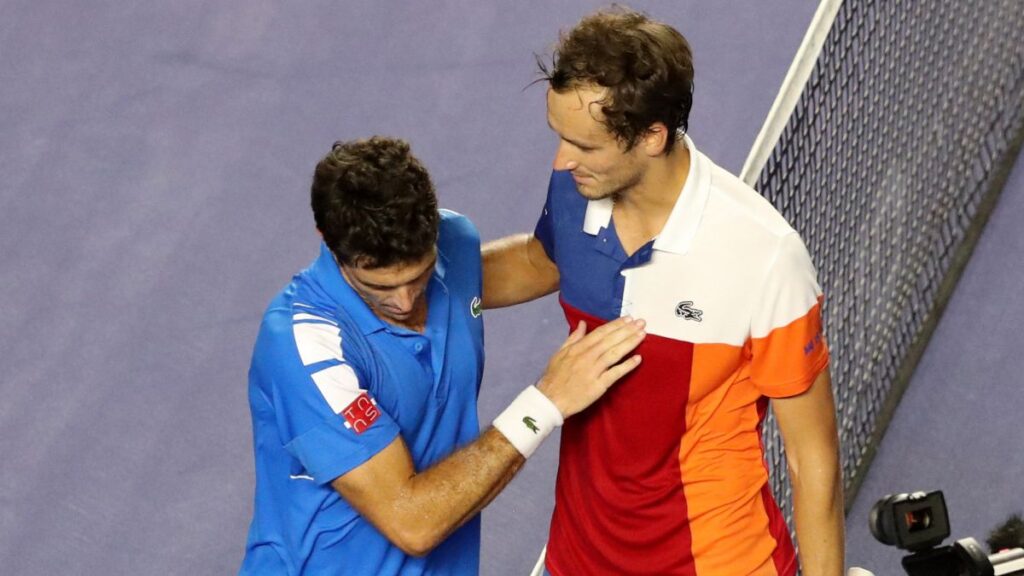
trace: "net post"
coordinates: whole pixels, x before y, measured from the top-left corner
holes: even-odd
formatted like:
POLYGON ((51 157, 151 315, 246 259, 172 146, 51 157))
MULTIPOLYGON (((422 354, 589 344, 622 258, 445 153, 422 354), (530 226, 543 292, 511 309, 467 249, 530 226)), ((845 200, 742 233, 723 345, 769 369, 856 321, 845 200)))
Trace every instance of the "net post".
POLYGON ((763 125, 741 170, 740 177, 749 186, 754 187, 760 172, 766 163, 789 119, 810 76, 843 0, 822 0, 819 5, 763 125))

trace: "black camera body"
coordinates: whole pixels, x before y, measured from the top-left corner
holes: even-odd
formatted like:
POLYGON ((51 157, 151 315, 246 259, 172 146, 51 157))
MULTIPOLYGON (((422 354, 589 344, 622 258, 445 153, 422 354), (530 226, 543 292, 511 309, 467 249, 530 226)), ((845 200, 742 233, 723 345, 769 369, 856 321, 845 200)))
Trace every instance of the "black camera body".
POLYGON ((939 546, 950 534, 948 514, 942 491, 931 491, 888 495, 879 500, 872 508, 869 515, 869 527, 873 535, 879 542, 912 552, 901 560, 907 576, 1024 576, 1024 549, 1018 548, 989 556, 974 538, 959 539, 953 545, 939 546))

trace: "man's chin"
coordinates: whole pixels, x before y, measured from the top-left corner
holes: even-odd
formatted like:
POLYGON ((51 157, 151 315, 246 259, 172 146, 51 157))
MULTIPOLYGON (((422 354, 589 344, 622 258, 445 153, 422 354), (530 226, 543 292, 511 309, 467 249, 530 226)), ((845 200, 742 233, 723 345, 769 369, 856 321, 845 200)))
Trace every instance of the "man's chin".
POLYGON ((588 200, 594 201, 603 200, 613 196, 614 192, 599 189, 595 189, 587 186, 581 186, 577 185, 577 190, 579 194, 588 200))
POLYGON ((391 309, 374 307, 372 312, 381 319, 388 322, 403 322, 411 317, 412 313, 411 311, 407 312, 402 312, 391 309))
POLYGON ((588 199, 595 199, 595 191, 590 178, 578 178, 574 177, 574 182, 578 193, 582 196, 588 199))

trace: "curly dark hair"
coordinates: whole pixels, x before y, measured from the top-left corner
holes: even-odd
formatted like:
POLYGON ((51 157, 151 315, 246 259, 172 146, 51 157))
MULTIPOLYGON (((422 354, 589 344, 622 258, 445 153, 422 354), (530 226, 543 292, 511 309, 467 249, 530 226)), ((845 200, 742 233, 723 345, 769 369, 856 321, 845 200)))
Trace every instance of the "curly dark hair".
POLYGON ((662 122, 669 130, 666 152, 671 151, 676 140, 676 130, 687 131, 689 114, 692 106, 694 69, 691 49, 685 38, 673 27, 621 6, 614 5, 610 8, 586 17, 567 33, 562 33, 553 53, 549 67, 539 55, 537 61, 543 81, 547 81, 553 90, 559 93, 585 85, 597 85, 608 89, 608 96, 600 102, 605 124, 613 135, 630 150, 655 122, 662 122))
POLYGON ((316 166, 311 189, 311 203, 316 225, 326 243, 340 263, 370 268, 376 268, 417 261, 429 253, 437 240, 439 216, 435 191, 427 171, 420 161, 412 155, 408 143, 399 139, 376 136, 369 139, 335 143, 330 151, 316 166))

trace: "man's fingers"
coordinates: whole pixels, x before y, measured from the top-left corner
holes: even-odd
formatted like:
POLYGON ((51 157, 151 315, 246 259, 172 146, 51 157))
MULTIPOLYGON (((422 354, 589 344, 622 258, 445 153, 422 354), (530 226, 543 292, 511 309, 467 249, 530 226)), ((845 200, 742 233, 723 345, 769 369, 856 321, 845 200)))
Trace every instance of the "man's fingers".
POLYGON ((630 317, 622 317, 612 322, 603 325, 593 330, 577 346, 579 352, 585 352, 595 348, 599 349, 599 353, 608 347, 614 345, 638 330, 642 329, 646 323, 642 320, 635 320, 630 317))
POLYGON ((538 382, 537 388, 555 402, 564 416, 575 414, 590 404, 614 383, 639 365, 641 356, 635 355, 621 362, 646 336, 644 329, 645 321, 623 317, 598 327, 588 334, 585 323, 579 322, 558 352, 551 357, 547 369, 538 382))
POLYGON ((603 367, 608 367, 618 363, 641 343, 647 334, 641 329, 636 329, 636 331, 622 331, 614 333, 607 338, 604 342, 594 348, 592 351, 598 355, 595 363, 603 367))
POLYGON ((632 317, 624 316, 600 326, 592 331, 575 346, 575 352, 580 353, 584 352, 588 350, 604 340, 607 336, 614 333, 619 330, 628 329, 632 324, 632 317))
POLYGON ((600 380, 606 389, 638 366, 639 366, 642 360, 641 355, 634 355, 628 359, 607 369, 601 376, 600 380))
MULTIPOLYGON (((645 322, 641 320, 633 320, 623 321, 619 319, 612 323, 601 326, 589 334, 577 346, 578 352, 587 354, 597 358, 603 355, 609 350, 639 334, 643 339, 645 322)), ((609 364, 617 362, 625 352, 609 364)), ((638 340, 633 346, 639 343, 638 340)))
POLYGON ((563 343, 559 350, 562 350, 582 340, 586 334, 586 323, 581 320, 563 343))

